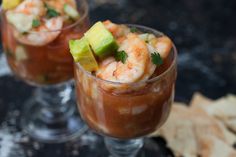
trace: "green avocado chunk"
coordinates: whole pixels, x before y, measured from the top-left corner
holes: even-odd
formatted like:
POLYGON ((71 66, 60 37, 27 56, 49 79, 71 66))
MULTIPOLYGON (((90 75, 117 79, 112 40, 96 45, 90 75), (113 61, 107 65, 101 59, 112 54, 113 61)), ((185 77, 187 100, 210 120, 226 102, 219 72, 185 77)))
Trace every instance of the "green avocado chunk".
POLYGON ((95 54, 96 55, 100 58, 102 58, 111 54, 117 50, 118 48, 118 46, 113 36, 105 27, 102 22, 99 21, 94 25, 85 33, 85 37, 86 37, 93 50, 95 54))
POLYGON ((78 40, 70 40, 69 43, 70 51, 73 57, 75 62, 79 62, 82 67, 86 70, 91 72, 92 71, 96 71, 98 68, 98 64, 94 56, 92 51, 86 38, 83 37, 82 39, 78 40))

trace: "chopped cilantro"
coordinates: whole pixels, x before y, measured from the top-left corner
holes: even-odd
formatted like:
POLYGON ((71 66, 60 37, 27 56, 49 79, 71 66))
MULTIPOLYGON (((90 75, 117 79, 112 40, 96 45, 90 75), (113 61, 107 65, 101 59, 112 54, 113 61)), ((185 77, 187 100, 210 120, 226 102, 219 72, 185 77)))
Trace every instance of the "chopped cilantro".
POLYGON ((126 60, 128 57, 127 53, 124 51, 119 51, 115 54, 115 58, 117 61, 121 61, 124 65, 126 61, 126 60))
POLYGON ((45 3, 45 6, 47 10, 46 15, 48 18, 56 17, 60 15, 61 14, 54 9, 45 3))
POLYGON ((155 52, 151 54, 152 62, 154 64, 158 66, 162 65, 163 63, 163 61, 159 53, 155 52))
POLYGON ((39 27, 41 23, 40 20, 34 19, 32 23, 32 26, 35 27, 39 27))
POLYGON ((137 32, 138 31, 137 28, 133 27, 129 29, 131 30, 130 31, 133 33, 137 32))

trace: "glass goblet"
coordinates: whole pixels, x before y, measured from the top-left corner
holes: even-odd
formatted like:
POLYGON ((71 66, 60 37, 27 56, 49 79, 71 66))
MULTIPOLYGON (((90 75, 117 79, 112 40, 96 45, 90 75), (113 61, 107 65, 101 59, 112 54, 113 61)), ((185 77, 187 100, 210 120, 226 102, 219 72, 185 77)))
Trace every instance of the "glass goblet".
POLYGON ((86 127, 78 114, 76 114, 74 95, 72 83, 73 73, 73 60, 70 54, 68 44, 70 39, 79 39, 89 27, 88 5, 86 0, 76 0, 77 9, 80 14, 80 18, 72 23, 69 24, 65 23, 62 29, 49 31, 39 32, 34 31, 28 32, 19 36, 15 34, 16 30, 8 21, 6 17, 6 11, 2 10, 1 15, 2 39, 4 51, 6 58, 11 69, 15 76, 19 78, 27 84, 37 88, 33 96, 26 102, 22 119, 22 127, 33 137, 43 142, 63 142, 80 135, 86 130, 86 127), (35 41, 44 42, 48 36, 49 38, 55 34, 59 34, 54 40, 44 44, 31 43, 27 41, 27 37, 39 38, 35 41))
MULTIPOLYGON (((81 116, 92 130, 105 137, 105 144, 111 155, 115 157, 132 157, 136 156, 144 144, 144 137, 154 132, 164 124, 168 117, 174 97, 175 82, 177 74, 176 65, 177 52, 175 46, 173 45, 169 56, 159 68, 158 66, 157 75, 149 80, 132 83, 123 83, 113 82, 101 79, 86 71, 82 67, 79 63, 75 63, 75 75, 77 103, 81 116)), ((163 34, 153 29, 147 27, 135 25, 127 25, 132 28, 135 28, 141 32, 147 33, 151 33, 157 36, 163 36, 163 34)), ((153 154, 155 157, 159 154, 153 154)))

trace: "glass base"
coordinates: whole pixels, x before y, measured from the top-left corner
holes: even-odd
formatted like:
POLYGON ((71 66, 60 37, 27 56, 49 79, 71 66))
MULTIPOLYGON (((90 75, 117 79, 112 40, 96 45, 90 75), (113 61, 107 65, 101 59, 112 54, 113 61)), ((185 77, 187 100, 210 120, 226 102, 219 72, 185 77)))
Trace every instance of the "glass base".
MULTIPOLYGON (((81 136, 80 140, 78 141, 80 146, 78 151, 80 155, 77 157, 117 157, 111 155, 106 147, 105 143, 102 136, 97 135, 90 132, 89 132, 81 136)), ((144 139, 144 144, 143 146, 136 155, 135 157, 163 157, 168 156, 172 157, 171 154, 168 154, 168 150, 164 148, 166 146, 159 146, 159 143, 158 143, 151 139, 147 138, 144 139)))
POLYGON ((23 110, 22 124, 22 128, 32 137, 39 141, 46 143, 59 143, 68 141, 73 139, 83 134, 87 129, 87 127, 80 117, 77 113, 74 93, 73 88, 73 81, 69 81, 62 84, 40 87, 37 88, 32 98, 28 101, 26 103, 23 110))
POLYGON ((87 127, 81 119, 79 115, 78 115, 72 110, 68 112, 62 117, 60 116, 62 115, 54 115, 43 108, 45 107, 34 99, 28 101, 25 105, 26 106, 24 110, 25 114, 23 115, 22 122, 22 126, 29 135, 33 138, 41 142, 48 143, 59 143, 68 141, 76 138, 82 135, 87 129, 87 127))
POLYGON ((136 157, 139 152, 143 146, 144 145, 143 140, 142 138, 138 139, 126 140, 115 139, 113 138, 105 137, 105 144, 107 148, 112 156, 113 157, 136 157))

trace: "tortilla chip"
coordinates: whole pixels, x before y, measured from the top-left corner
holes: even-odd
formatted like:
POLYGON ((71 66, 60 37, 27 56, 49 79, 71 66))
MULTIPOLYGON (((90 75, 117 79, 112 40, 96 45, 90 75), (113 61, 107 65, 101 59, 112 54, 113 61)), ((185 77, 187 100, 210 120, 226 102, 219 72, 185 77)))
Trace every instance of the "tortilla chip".
POLYGON ((236 152, 232 147, 228 145, 223 141, 212 135, 206 134, 202 134, 200 135, 202 136, 198 137, 199 149, 200 147, 199 152, 201 156, 202 157, 236 157, 236 152))
POLYGON ((214 101, 202 95, 201 93, 197 92, 195 93, 194 94, 191 101, 190 100, 190 105, 191 107, 195 107, 201 105, 208 105, 212 103, 214 101))
MULTIPOLYGON (((229 127, 229 131, 230 130, 236 134, 236 119, 228 119, 230 120, 225 120, 224 123, 227 127, 228 129, 229 127)), ((235 141, 235 143, 236 143, 236 142, 235 141)))
POLYGON ((159 133, 162 136, 166 138, 169 147, 173 150, 175 155, 177 156, 196 157, 197 155, 197 148, 198 150, 196 139, 194 132, 194 127, 192 122, 189 118, 189 116, 191 116, 187 106, 183 105, 181 105, 178 103, 179 105, 173 105, 172 111, 169 118, 168 119, 164 126, 160 128, 159 133))
POLYGON ((218 118, 222 120, 235 119, 236 119, 236 97, 229 95, 229 96, 221 98, 217 100, 213 103, 209 105, 202 106, 207 113, 218 118))
POLYGON ((233 149, 232 146, 236 141, 236 135, 227 129, 227 127, 236 132, 236 97, 232 95, 229 95, 216 101, 214 101, 205 97, 199 93, 195 93, 191 102, 190 108, 185 103, 174 103, 172 110, 169 117, 167 121, 158 131, 150 136, 163 136, 167 141, 169 146, 174 152, 175 156, 195 157, 199 156, 204 157, 236 157, 236 150, 233 149))

